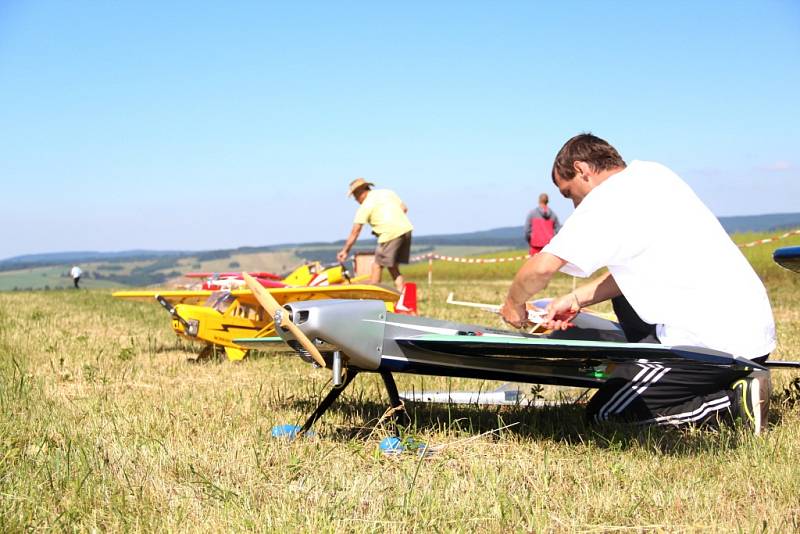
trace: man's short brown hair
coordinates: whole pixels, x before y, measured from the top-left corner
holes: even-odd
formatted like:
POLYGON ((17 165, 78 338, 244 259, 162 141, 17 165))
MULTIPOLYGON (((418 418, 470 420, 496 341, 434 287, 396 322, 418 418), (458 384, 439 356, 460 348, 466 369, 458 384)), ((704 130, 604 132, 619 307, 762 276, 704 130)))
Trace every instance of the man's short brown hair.
POLYGON ((554 162, 551 174, 554 183, 556 174, 563 180, 571 180, 575 175, 574 162, 579 161, 585 162, 595 171, 603 171, 626 166, 626 164, 614 147, 604 140, 589 133, 582 133, 568 140, 559 151, 554 162))

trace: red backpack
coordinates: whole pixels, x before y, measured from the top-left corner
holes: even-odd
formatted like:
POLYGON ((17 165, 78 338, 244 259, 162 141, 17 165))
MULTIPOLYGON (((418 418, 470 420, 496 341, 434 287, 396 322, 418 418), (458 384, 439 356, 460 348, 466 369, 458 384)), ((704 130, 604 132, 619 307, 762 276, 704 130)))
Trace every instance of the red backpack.
POLYGON ((547 219, 539 218, 532 218, 531 223, 530 246, 540 248, 548 244, 555 234, 554 226, 555 224, 553 217, 547 219))

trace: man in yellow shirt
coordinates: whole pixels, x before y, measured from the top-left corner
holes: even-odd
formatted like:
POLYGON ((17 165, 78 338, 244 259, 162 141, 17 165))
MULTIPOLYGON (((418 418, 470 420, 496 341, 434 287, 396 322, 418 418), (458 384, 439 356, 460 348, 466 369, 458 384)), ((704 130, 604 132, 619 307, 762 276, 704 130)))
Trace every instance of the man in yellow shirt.
POLYGON ((360 205, 356 213, 352 230, 343 247, 337 254, 338 262, 344 262, 357 239, 364 224, 369 223, 378 240, 369 283, 377 285, 380 281, 383 267, 387 267, 398 291, 403 291, 404 280, 399 270, 399 263, 409 263, 412 227, 407 215, 407 207, 393 191, 382 189, 373 190, 374 184, 366 181, 362 178, 358 178, 350 183, 348 196, 353 196, 360 205))

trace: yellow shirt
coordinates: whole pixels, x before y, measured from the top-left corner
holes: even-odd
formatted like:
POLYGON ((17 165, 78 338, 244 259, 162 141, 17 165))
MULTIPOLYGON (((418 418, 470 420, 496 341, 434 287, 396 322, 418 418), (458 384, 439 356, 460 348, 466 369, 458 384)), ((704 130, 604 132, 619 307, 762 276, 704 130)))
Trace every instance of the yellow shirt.
POLYGON ((403 204, 399 197, 391 190, 370 190, 363 202, 357 210, 354 221, 355 224, 370 224, 374 233, 378 235, 378 243, 384 243, 397 238, 408 232, 412 231, 413 227, 403 209, 403 204))

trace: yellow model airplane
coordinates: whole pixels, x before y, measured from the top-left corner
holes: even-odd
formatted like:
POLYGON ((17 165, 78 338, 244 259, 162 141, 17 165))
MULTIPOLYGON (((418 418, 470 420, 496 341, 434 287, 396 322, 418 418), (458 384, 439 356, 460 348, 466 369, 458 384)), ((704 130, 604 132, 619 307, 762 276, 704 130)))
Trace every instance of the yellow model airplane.
MULTIPOLYGON (((273 318, 265 313, 249 289, 237 289, 230 291, 196 290, 154 291, 118 291, 111 295, 117 298, 150 302, 155 300, 165 307, 172 317, 172 328, 177 334, 193 341, 206 342, 201 356, 210 355, 218 345, 223 348, 229 360, 242 360, 249 350, 233 342, 237 338, 269 337, 275 335, 273 318)), ((341 284, 315 287, 301 287, 269 288, 269 292, 281 305, 290 302, 325 299, 348 299, 383 300, 388 311, 393 311, 399 296, 397 292, 377 286, 354 284, 341 284)))

